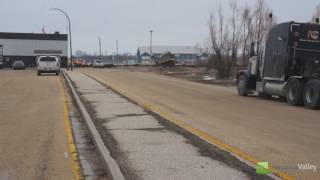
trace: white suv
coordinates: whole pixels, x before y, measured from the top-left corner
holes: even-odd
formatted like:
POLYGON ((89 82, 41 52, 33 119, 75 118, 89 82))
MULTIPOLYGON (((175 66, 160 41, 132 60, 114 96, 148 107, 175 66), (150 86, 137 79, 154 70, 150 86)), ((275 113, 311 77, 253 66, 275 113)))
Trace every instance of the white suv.
POLYGON ((101 60, 95 60, 93 64, 94 69, 95 68, 100 68, 98 67, 103 68, 104 66, 104 62, 101 60))
POLYGON ((59 75, 60 71, 60 58, 56 56, 39 56, 37 59, 37 74, 40 75, 42 74, 40 73, 56 73, 56 75, 59 75))

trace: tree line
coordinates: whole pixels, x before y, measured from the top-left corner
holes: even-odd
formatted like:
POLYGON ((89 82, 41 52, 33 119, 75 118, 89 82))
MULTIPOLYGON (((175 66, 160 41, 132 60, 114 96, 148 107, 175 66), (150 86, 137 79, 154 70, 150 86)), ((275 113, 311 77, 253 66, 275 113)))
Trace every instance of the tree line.
POLYGON ((208 65, 208 68, 212 68, 216 70, 216 77, 222 79, 229 78, 231 72, 232 66, 239 62, 242 66, 248 64, 251 42, 255 43, 256 54, 260 59, 263 56, 265 43, 269 30, 277 21, 271 8, 267 6, 265 0, 257 0, 253 6, 239 6, 236 0, 231 0, 229 6, 230 15, 226 17, 225 12, 220 4, 214 11, 210 12, 208 20, 209 38, 206 44, 208 50, 210 54, 208 65))

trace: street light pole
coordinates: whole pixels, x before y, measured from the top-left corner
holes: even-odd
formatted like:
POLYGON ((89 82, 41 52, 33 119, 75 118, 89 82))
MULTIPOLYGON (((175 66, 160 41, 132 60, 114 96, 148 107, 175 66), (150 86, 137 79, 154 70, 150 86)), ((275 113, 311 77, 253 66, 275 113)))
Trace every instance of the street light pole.
MULTIPOLYGON (((68 23, 68 28, 69 26, 68 30, 69 28, 68 34, 69 32, 69 37, 70 41, 69 39, 70 45, 69 43, 70 49, 70 58, 71 64, 70 68, 71 66, 71 72, 73 69, 73 65, 72 50, 72 43, 71 28, 71 24, 70 19, 67 13, 61 9, 57 8, 52 8, 49 10, 54 10, 59 11, 64 14, 67 19, 68 23)), ((69 70, 69 64, 67 65, 68 67, 69 70)))
POLYGON ((116 41, 116 62, 118 63, 119 62, 118 58, 119 54, 119 44, 117 39, 116 41))
POLYGON ((151 61, 152 59, 152 36, 153 30, 150 30, 150 51, 151 61))
POLYGON ((102 37, 98 36, 99 44, 99 51, 100 59, 102 57, 101 44, 101 38, 102 37))

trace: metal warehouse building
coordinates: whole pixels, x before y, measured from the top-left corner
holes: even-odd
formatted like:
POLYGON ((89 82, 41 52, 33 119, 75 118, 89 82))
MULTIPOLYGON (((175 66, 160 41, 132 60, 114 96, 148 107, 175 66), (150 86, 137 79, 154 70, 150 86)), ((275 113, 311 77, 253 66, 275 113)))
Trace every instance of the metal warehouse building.
MULTIPOLYGON (((194 65, 200 62, 201 61, 205 61, 208 59, 204 57, 207 56, 207 55, 203 49, 194 47, 195 46, 152 46, 152 54, 154 59, 156 59, 160 57, 164 54, 169 53, 173 54, 176 58, 177 62, 175 63, 182 65, 194 65)), ((144 61, 148 61, 149 58, 150 60, 150 47, 138 47, 137 55, 138 63, 144 63, 144 61)))
POLYGON ((36 57, 40 55, 56 55, 61 57, 61 67, 67 67, 68 47, 68 36, 65 34, 60 34, 57 32, 53 34, 47 34, 25 33, 14 33, 0 32, 0 57, 3 61, 4 67, 11 67, 15 60, 22 60, 28 66, 34 66, 35 64, 36 57))

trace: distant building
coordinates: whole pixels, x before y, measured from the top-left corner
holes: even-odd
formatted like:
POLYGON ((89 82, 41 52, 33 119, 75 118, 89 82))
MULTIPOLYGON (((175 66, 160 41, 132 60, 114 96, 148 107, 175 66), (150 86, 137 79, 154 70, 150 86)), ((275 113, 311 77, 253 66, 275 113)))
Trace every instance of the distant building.
POLYGON ((23 60, 26 66, 30 66, 35 65, 36 56, 41 55, 56 55, 61 57, 61 66, 64 67, 67 65, 68 47, 68 36, 65 34, 60 34, 57 32, 53 34, 47 34, 25 33, 16 33, 0 32, 0 59, 4 59, 4 67, 11 67, 15 60, 23 60))
POLYGON ((169 53, 173 54, 176 58, 176 64, 183 65, 188 65, 203 64, 203 61, 207 61, 206 56, 207 58, 207 56, 206 52, 205 54, 202 49, 191 46, 152 46, 152 59, 151 56, 150 51, 150 47, 139 47, 137 53, 137 57, 138 63, 145 64, 155 64, 158 59, 163 55, 167 53, 169 53))
POLYGON ((153 65, 156 63, 151 59, 151 55, 149 53, 145 52, 143 53, 142 54, 140 58, 137 59, 141 60, 139 62, 139 64, 148 65, 153 65))

